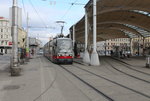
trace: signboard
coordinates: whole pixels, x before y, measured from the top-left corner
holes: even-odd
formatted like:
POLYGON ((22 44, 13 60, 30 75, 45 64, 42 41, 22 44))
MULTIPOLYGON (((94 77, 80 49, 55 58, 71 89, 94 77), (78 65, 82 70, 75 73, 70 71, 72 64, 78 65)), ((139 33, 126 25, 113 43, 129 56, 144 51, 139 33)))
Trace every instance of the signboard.
POLYGON ((9 42, 9 45, 12 45, 12 42, 9 42))

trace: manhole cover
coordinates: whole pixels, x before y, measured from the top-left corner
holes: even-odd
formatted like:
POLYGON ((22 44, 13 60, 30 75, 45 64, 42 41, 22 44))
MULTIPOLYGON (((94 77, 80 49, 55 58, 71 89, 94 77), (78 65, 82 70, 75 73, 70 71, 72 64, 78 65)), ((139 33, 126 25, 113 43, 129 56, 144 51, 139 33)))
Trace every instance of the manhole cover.
POLYGON ((20 86, 18 85, 10 85, 6 86, 2 89, 5 90, 15 90, 20 88, 20 86))

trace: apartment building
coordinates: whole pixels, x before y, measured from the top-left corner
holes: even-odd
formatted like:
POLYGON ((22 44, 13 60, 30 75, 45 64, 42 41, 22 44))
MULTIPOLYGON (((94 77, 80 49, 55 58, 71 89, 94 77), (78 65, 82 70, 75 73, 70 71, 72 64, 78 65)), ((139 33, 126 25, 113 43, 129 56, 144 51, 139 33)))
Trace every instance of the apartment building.
POLYGON ((42 48, 42 43, 39 39, 35 38, 29 37, 29 44, 30 52, 31 54, 33 50, 35 54, 36 53, 42 48))
POLYGON ((112 39, 100 42, 97 43, 97 52, 98 50, 99 54, 103 54, 101 55, 105 54, 105 50, 106 52, 106 53, 108 56, 111 52, 111 50, 115 51, 118 46, 120 49, 124 49, 124 50, 128 51, 130 46, 130 39, 128 38, 118 38, 116 39, 112 39))
POLYGON ((143 55, 149 54, 150 56, 150 37, 142 38, 144 37, 137 37, 139 38, 133 38, 132 41, 133 46, 132 44, 133 50, 133 52, 134 54, 143 55))
POLYGON ((25 48, 26 46, 26 42, 27 32, 22 28, 18 28, 18 48, 25 48))
POLYGON ((4 18, 5 17, 0 17, 0 53, 5 53, 3 54, 11 53, 12 42, 11 31, 11 27, 8 19, 4 18))
MULTIPOLYGON (((11 26, 9 20, 3 17, 0 17, 0 53, 7 54, 11 53, 12 47, 12 41, 11 30, 11 26)), ((18 28, 18 47, 19 49, 24 48, 25 48, 26 40, 26 34, 27 34, 25 30, 23 28, 19 27, 18 28)))

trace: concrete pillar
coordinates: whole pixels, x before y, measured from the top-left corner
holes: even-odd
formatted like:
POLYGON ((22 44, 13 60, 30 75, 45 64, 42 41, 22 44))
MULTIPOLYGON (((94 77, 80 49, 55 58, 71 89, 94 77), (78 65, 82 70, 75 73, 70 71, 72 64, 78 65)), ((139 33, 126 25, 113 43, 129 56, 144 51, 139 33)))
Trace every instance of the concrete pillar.
POLYGON ((96 16, 97 18, 96 13, 96 1, 98 0, 93 0, 93 51, 91 55, 91 65, 96 66, 100 65, 99 57, 96 50, 97 46, 96 47, 96 43, 97 39, 96 41, 97 37, 97 27, 96 29, 97 25, 96 16))
POLYGON ((87 45, 88 35, 88 21, 87 12, 85 8, 85 50, 83 60, 83 62, 90 64, 90 58, 89 53, 87 49, 87 45))

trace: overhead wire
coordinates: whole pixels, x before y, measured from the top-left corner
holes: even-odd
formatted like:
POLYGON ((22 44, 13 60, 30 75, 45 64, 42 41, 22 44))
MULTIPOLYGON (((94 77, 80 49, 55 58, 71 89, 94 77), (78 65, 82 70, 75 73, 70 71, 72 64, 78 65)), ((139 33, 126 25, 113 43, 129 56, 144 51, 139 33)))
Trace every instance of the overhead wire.
MULTIPOLYGON (((40 8, 36 1, 38 0, 33 0, 33 2, 35 2, 36 7, 39 12, 40 10, 40 8)), ((51 19, 50 21, 49 18, 47 18, 48 17, 43 15, 42 17, 47 19, 46 20, 46 22, 52 23, 51 19)))
MULTIPOLYGON (((71 5, 73 4, 72 2, 70 2, 58 1, 57 2, 65 4, 70 4, 68 5, 72 4, 71 5)), ((83 3, 78 3, 80 2, 76 3, 78 2, 74 2, 74 6, 75 5, 87 5, 83 3)), ((48 1, 51 3, 54 4, 56 4, 56 1, 50 0, 52 1, 48 1)), ((41 0, 43 1, 47 1, 48 0, 41 0)))
POLYGON ((71 4, 70 6, 61 18, 61 20, 64 19, 65 15, 66 16, 73 6, 78 0, 76 0, 72 3, 71 4))
POLYGON ((46 29, 47 27, 47 25, 46 24, 36 9, 31 1, 32 0, 28 0, 35 12, 38 16, 43 24, 46 29))

